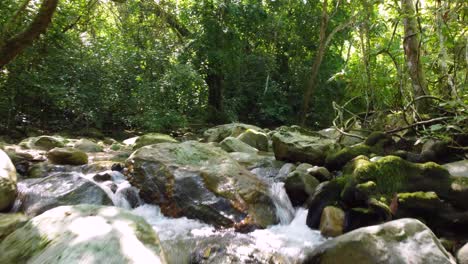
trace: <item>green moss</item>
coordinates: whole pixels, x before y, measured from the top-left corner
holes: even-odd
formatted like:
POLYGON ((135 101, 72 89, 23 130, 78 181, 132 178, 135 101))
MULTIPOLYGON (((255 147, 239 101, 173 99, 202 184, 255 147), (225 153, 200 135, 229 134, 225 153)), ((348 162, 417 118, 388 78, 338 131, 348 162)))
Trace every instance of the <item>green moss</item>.
POLYGON ((405 210, 419 210, 417 211, 425 210, 430 212, 434 210, 437 210, 444 207, 443 201, 439 199, 438 195, 434 192, 415 192, 411 193, 399 193, 398 196, 399 208, 405 210))
POLYGON ((144 146, 161 143, 169 143, 167 142, 173 143, 177 143, 178 141, 169 135, 157 133, 150 133, 139 137, 135 142, 135 145, 133 149, 137 149, 142 147, 144 146))
POLYGON ((358 184, 357 183, 356 187, 359 191, 368 195, 371 195, 376 192, 377 188, 377 184, 376 183, 372 181, 369 181, 364 183, 358 184))
POLYGON ((362 144, 350 147, 346 147, 337 152, 331 152, 327 155, 325 163, 327 168, 334 170, 342 168, 344 165, 354 158, 359 156, 362 155, 369 155, 372 153, 372 149, 369 146, 362 144))
POLYGON ((384 140, 385 140, 389 137, 384 133, 379 131, 374 131, 369 135, 365 141, 365 144, 369 146, 373 146, 377 144, 381 141, 384 140))
POLYGON ((434 192, 414 192, 412 193, 399 193, 398 196, 398 201, 401 202, 405 202, 405 201, 410 199, 427 200, 438 199, 438 197, 436 193, 434 192))

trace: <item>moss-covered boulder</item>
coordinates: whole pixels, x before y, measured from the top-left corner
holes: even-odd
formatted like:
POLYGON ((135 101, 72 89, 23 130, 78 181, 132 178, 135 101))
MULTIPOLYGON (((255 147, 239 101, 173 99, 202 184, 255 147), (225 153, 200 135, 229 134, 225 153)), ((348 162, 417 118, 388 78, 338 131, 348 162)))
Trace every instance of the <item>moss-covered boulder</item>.
POLYGON ((56 147, 64 147, 66 142, 64 138, 56 136, 45 136, 46 135, 43 136, 28 138, 22 141, 19 145, 24 148, 31 149, 38 149, 47 151, 56 147))
POLYGON ((361 155, 368 156, 373 152, 371 147, 364 144, 360 144, 355 146, 347 147, 335 152, 329 152, 327 156, 325 161, 325 165, 328 169, 333 170, 340 170, 343 166, 354 158, 361 155))
POLYGON ((314 166, 311 168, 307 169, 307 173, 312 176, 314 177, 321 182, 332 180, 333 176, 332 175, 328 170, 328 169, 324 167, 314 166))
POLYGON ((17 188, 16 183, 17 185, 17 179, 16 170, 13 164, 7 154, 2 150, 0 150, 0 211, 4 211, 10 209, 15 199, 16 195, 17 188))
POLYGON ((89 204, 104 205, 113 205, 112 201, 103 189, 91 181, 80 176, 80 174, 71 172, 63 172, 61 173, 55 173, 47 177, 40 179, 30 179, 24 180, 18 183, 18 188, 19 210, 30 216, 34 216, 42 213, 52 208, 64 205, 89 204))
POLYGON ((315 165, 320 165, 324 164, 326 155, 330 151, 335 151, 339 148, 334 140, 326 138, 319 134, 296 126, 288 127, 283 126, 276 130, 276 132, 272 135, 273 147, 275 157, 279 160, 294 162, 303 162, 315 165))
POLYGON ((108 207, 89 205, 77 205, 75 206, 63 206, 48 211, 30 220, 26 224, 9 235, 0 243, 0 263, 98 263, 167 263, 157 235, 152 228, 144 219, 129 212, 115 207, 108 207))
POLYGON ((322 235, 329 237, 335 237, 343 234, 345 222, 345 212, 340 208, 333 206, 328 206, 323 209, 320 221, 320 224, 319 228, 322 235))
POLYGON ((259 127, 247 124, 239 123, 229 123, 231 124, 226 124, 217 126, 209 129, 204 132, 203 136, 207 143, 208 142, 220 142, 227 137, 231 136, 232 137, 237 137, 249 129, 259 132, 263 133, 264 131, 260 128, 259 127))
POLYGON ((427 212, 436 212, 444 207, 443 201, 439 198, 435 192, 415 192, 411 193, 400 193, 397 195, 398 199, 398 209, 400 214, 402 210, 414 213, 414 211, 427 212))
POLYGON ((96 143, 88 139, 80 139, 74 144, 74 148, 75 148, 84 152, 101 152, 103 151, 103 147, 96 143))
POLYGON ((457 263, 454 259, 444 248, 438 239, 429 228, 419 221, 414 219, 401 219, 376 226, 372 226, 358 229, 328 241, 318 247, 310 253, 309 253, 305 263, 318 263, 322 264, 329 263, 358 263, 363 264, 386 263, 407 263, 422 264, 427 263, 436 264, 457 263))
POLYGON ((297 169, 289 174, 285 180, 285 189, 294 207, 295 206, 302 206, 307 200, 310 197, 315 193, 315 190, 319 183, 317 179, 310 175, 305 171, 297 169))
POLYGON ((258 131, 253 129, 247 129, 247 130, 238 136, 238 139, 247 144, 261 151, 268 151, 268 138, 267 134, 258 131))
POLYGON ((263 227, 276 223, 275 209, 271 199, 268 194, 268 185, 263 182, 233 159, 222 149, 209 144, 192 141, 188 141, 179 144, 175 143, 164 143, 143 147, 134 152, 127 161, 131 172, 130 181, 141 190, 140 195, 147 202, 159 205, 165 215, 177 217, 182 216, 199 219, 208 223, 220 226, 231 226, 236 222, 242 222, 263 227))
POLYGON ((258 151, 257 149, 251 146, 236 138, 232 137, 228 137, 226 138, 220 142, 220 147, 226 151, 229 152, 234 152, 253 153, 257 153, 258 151))
POLYGON ((385 195, 390 195, 401 192, 411 192, 422 191, 427 192, 434 191, 439 195, 443 197, 448 197, 452 181, 448 172, 441 166, 435 163, 430 162, 422 164, 412 163, 395 156, 387 156, 380 159, 375 162, 371 162, 368 158, 360 156, 347 164, 344 170, 344 175, 346 183, 345 189, 354 187, 358 184, 364 183, 372 180, 376 185, 377 193, 385 195))
POLYGON ((150 133, 141 136, 136 139, 135 144, 133 147, 134 151, 135 150, 144 146, 161 143, 174 143, 178 142, 177 140, 170 136, 165 134, 155 133, 150 133))
POLYGON ((23 214, 19 213, 12 213, 6 214, 0 213, 0 242, 7 236, 13 232, 17 229, 23 226, 29 219, 28 217, 23 214))
POLYGON ((85 152, 72 148, 55 148, 49 151, 48 151, 46 155, 49 161, 50 162, 54 164, 63 165, 80 165, 87 164, 88 160, 88 156, 85 152))

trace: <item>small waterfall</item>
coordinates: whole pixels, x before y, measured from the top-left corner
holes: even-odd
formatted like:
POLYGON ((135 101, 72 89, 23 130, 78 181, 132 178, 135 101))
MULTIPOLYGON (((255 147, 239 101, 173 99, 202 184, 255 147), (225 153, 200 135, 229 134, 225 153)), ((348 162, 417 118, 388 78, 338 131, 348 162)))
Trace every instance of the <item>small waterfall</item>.
POLYGON ((97 173, 87 174, 82 174, 81 177, 85 178, 91 181, 97 185, 103 190, 104 190, 115 206, 120 207, 126 209, 130 209, 135 208, 143 204, 142 200, 139 196, 139 190, 136 188, 130 185, 123 174, 117 171, 105 171, 98 174, 103 175, 108 175, 110 180, 104 181, 97 181, 93 178, 97 173))
POLYGON ((277 217, 282 225, 286 225, 290 223, 294 217, 295 211, 289 198, 285 190, 283 182, 273 182, 270 188, 270 195, 274 203, 276 209, 276 213, 277 217))

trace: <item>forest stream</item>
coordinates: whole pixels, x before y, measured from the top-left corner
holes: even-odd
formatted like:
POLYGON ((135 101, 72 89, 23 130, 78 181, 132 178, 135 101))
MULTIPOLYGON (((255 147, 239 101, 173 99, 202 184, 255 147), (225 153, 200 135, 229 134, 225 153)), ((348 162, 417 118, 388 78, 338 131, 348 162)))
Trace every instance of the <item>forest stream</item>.
MULTIPOLYGON (((468 194, 465 188, 467 173, 467 160, 449 161, 460 157, 460 153, 440 157, 440 142, 427 143, 420 154, 407 150, 404 155, 393 138, 381 133, 373 133, 363 142, 341 137, 330 129, 315 132, 296 127, 281 127, 268 132, 252 125, 233 123, 207 129, 197 141, 156 133, 146 134, 122 141, 66 138, 61 136, 43 136, 27 138, 18 144, 6 144, 2 147, 9 156, 2 154, 2 177, 18 178, 8 212, 1 215, 0 234, 1 263, 100 263, 107 260, 111 263, 331 263, 350 263, 347 259, 364 263, 456 263, 452 253, 468 235, 465 220, 464 200, 468 194), (446 161, 444 167, 424 159, 439 158, 446 161)), ((8 197, 5 187, 2 196, 3 204, 8 197)))

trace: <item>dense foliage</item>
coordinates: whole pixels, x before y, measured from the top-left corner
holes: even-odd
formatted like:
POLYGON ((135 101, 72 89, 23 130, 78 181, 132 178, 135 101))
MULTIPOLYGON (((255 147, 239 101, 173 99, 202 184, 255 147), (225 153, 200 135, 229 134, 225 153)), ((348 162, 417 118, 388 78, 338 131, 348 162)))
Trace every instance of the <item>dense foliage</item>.
MULTIPOLYGON (((416 114, 443 115, 449 113, 458 119, 451 120, 455 129, 462 130, 466 122, 467 37, 466 32, 467 8, 464 0, 450 1, 335 1, 181 0, 151 1, 61 0, 48 30, 0 70, 0 130, 5 131, 35 127, 49 130, 96 128, 106 131, 126 129, 162 130, 208 122, 242 121, 267 126, 299 123, 301 113, 307 126, 316 127, 330 126, 338 110, 347 117, 356 115, 364 125, 369 113, 408 110, 415 96, 414 76, 405 55, 406 40, 414 36, 407 34, 406 22, 414 22, 417 27, 418 57, 427 94, 440 99, 421 99, 438 107, 406 113, 416 121, 432 118, 416 114), (303 114, 304 93, 311 88, 309 108, 303 114), (323 59, 317 60, 323 50, 323 59), (347 102, 346 108, 340 107, 347 102)), ((10 37, 20 33, 32 22, 44 1, 0 0, 0 46, 4 45, 10 37)))

